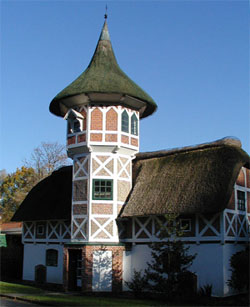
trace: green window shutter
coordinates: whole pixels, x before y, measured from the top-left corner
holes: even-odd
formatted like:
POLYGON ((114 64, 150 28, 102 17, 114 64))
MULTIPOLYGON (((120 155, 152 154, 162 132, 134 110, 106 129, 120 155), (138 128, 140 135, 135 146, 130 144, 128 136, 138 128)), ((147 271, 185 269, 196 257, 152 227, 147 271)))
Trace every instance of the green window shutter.
POLYGON ((0 234, 0 247, 7 247, 6 235, 4 234, 0 234))

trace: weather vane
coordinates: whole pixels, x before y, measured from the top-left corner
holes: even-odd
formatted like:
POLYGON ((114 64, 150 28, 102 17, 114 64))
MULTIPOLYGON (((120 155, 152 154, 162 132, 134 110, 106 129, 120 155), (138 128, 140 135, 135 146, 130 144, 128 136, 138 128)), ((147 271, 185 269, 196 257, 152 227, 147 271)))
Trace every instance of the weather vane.
POLYGON ((104 18, 107 19, 107 10, 108 8, 106 3, 105 12, 104 18))

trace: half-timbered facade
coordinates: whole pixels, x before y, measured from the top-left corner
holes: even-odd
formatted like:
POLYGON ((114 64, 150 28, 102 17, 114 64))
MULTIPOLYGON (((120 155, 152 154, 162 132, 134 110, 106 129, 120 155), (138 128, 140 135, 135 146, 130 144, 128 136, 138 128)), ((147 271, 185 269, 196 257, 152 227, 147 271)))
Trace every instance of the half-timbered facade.
POLYGON ((158 108, 153 99, 124 74, 116 62, 105 21, 94 55, 88 67, 80 76, 53 99, 50 105, 50 111, 54 114, 63 117, 67 122, 66 142, 68 155, 73 161, 73 165, 61 168, 37 184, 30 192, 14 216, 13 221, 23 221, 23 232, 24 256, 23 279, 44 282, 62 284, 65 289, 81 289, 81 291, 119 291, 126 290, 124 281, 130 281, 134 270, 144 269, 151 257, 149 244, 159 240, 160 225, 166 223, 165 214, 176 213, 184 230, 183 240, 192 247, 190 251, 198 254, 191 269, 197 274, 198 287, 208 284, 213 284, 213 294, 222 296, 232 292, 225 283, 230 276, 229 260, 232 254, 241 249, 248 242, 250 207, 250 188, 249 157, 241 148, 240 142, 234 139, 224 139, 216 142, 174 150, 146 153, 139 153, 139 120, 150 115, 158 108))

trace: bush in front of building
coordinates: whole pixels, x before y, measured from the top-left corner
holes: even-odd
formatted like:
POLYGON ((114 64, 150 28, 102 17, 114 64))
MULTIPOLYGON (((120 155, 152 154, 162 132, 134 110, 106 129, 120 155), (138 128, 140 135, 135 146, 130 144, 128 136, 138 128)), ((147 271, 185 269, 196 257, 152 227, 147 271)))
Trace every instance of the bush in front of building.
POLYGON ((167 224, 165 226, 161 225, 159 239, 161 240, 150 245, 151 249, 152 262, 146 264, 149 265, 144 272, 140 271, 134 271, 134 275, 131 282, 126 282, 126 285, 137 295, 142 292, 149 291, 153 293, 162 293, 167 298, 192 296, 196 293, 197 287, 197 280, 196 275, 188 270, 196 256, 196 255, 189 255, 189 249, 180 238, 183 232, 177 220, 177 216, 173 215, 166 215, 167 224))
POLYGON ((247 246, 245 250, 237 252, 231 256, 230 261, 231 270, 232 272, 231 279, 228 280, 228 285, 232 288, 238 291, 250 290, 249 289, 249 246, 247 246))

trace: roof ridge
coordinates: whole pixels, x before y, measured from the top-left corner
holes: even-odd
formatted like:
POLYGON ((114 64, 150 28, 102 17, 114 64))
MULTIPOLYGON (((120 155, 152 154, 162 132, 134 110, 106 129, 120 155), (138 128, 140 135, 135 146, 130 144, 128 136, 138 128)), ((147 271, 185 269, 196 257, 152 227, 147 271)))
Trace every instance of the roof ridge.
POLYGON ((242 143, 241 142, 238 138, 234 137, 224 137, 224 138, 216 140, 217 141, 202 143, 200 144, 174 148, 172 149, 162 150, 151 152, 147 152, 139 153, 136 155, 136 159, 138 160, 154 158, 166 156, 178 153, 182 153, 192 151, 209 148, 223 146, 227 145, 228 146, 233 146, 241 148, 242 147, 242 143))

